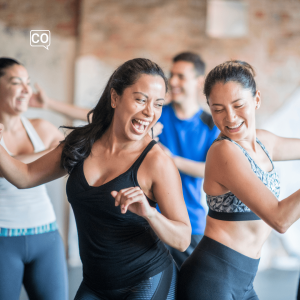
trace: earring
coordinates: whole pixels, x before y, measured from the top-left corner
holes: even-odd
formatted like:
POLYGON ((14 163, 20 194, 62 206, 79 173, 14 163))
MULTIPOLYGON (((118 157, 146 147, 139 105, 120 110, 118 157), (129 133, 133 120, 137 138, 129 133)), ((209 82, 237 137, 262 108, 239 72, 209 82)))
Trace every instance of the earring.
POLYGON ((115 107, 115 104, 112 104, 112 107, 115 107))

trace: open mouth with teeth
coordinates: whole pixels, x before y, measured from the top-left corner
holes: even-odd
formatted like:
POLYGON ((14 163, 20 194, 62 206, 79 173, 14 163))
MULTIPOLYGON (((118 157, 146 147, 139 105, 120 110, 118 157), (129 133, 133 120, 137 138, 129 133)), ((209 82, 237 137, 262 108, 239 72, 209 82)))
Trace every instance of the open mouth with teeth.
POLYGON ((240 128, 244 123, 244 121, 240 123, 235 125, 236 126, 227 126, 225 127, 231 131, 238 131, 240 128))
POLYGON ((150 122, 143 121, 138 119, 133 119, 132 122, 133 127, 137 133, 144 133, 144 132, 148 126, 149 126, 150 122))
POLYGON ((29 97, 19 97, 17 98, 16 99, 17 104, 18 103, 23 103, 21 104, 26 103, 27 103, 29 99, 27 98, 29 97))

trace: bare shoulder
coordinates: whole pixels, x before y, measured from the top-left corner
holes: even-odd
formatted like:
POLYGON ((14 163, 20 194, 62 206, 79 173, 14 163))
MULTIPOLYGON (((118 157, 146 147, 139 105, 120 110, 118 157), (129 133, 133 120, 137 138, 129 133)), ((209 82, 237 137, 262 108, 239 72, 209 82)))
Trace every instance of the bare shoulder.
POLYGON ((43 119, 38 119, 39 118, 35 119, 29 119, 29 120, 35 129, 35 130, 39 131, 47 129, 55 130, 53 129, 57 130, 57 129, 53 124, 48 121, 43 119))
POLYGON ((264 141, 271 140, 277 137, 276 135, 269 131, 261 129, 257 129, 256 132, 257 138, 260 140, 264 141))
POLYGON ((64 138, 63 134, 51 123, 49 121, 42 119, 29 119, 29 120, 39 136, 42 140, 46 147, 49 147, 53 140, 63 140, 64 138))
POLYGON ((214 143, 210 148, 207 155, 206 165, 205 172, 205 176, 211 176, 215 177, 221 174, 226 174, 229 168, 231 169, 235 168, 239 168, 242 164, 244 166, 251 167, 246 157, 241 149, 237 145, 230 141, 226 140, 221 140, 214 143), (225 171, 225 173, 220 171, 220 170, 225 171))
POLYGON ((234 143, 228 140, 224 139, 213 143, 208 152, 207 156, 207 160, 206 162, 210 160, 213 161, 219 161, 227 158, 237 154, 242 151, 234 143))
MULTIPOLYGON (((139 184, 145 193, 150 199, 155 199, 158 203, 159 199, 158 195, 167 191, 168 191, 167 187, 171 188, 173 186, 173 191, 177 190, 181 185, 180 177, 179 172, 175 165, 173 161, 164 151, 158 144, 155 144, 151 150, 147 154, 142 164, 139 169, 138 174, 138 178, 139 184), (156 195, 153 194, 156 193, 156 195)), ((180 194, 180 190, 176 192, 180 194)))
POLYGON ((173 168, 177 169, 171 158, 170 158, 158 144, 155 144, 151 150, 147 155, 144 161, 147 168, 151 173, 161 174, 163 172, 167 172, 173 169, 173 168))
POLYGON ((274 134, 269 131, 260 129, 257 129, 256 132, 257 137, 260 142, 261 142, 271 155, 272 155, 273 149, 276 142, 276 140, 278 137, 278 136, 274 134))

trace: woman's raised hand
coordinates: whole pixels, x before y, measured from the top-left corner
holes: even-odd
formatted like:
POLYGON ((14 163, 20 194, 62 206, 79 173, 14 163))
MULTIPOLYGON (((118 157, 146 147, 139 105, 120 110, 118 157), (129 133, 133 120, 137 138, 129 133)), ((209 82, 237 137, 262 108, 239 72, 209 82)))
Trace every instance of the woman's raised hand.
POLYGON ((155 212, 154 213, 155 208, 151 207, 148 202, 144 193, 139 187, 131 187, 118 191, 120 192, 114 191, 112 191, 111 194, 115 199, 115 206, 120 206, 121 210, 121 213, 125 214, 128 210, 142 217, 146 218, 150 218, 155 212))
POLYGON ((29 105, 30 107, 43 108, 47 108, 47 104, 49 100, 49 99, 44 90, 37 84, 35 84, 35 87, 37 91, 36 93, 33 93, 29 101, 29 105))

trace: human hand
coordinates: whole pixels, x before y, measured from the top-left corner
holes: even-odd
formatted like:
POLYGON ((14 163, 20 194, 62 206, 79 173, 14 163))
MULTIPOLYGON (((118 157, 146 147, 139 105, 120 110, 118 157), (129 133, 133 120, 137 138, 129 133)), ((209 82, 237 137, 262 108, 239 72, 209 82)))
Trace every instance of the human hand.
POLYGON ((112 191, 111 194, 115 199, 115 206, 120 206, 122 215, 123 214, 125 214, 128 210, 144 218, 149 218, 154 214, 153 209, 149 204, 143 191, 138 187, 131 187, 118 191, 120 192, 114 191, 112 191))
POLYGON ((35 84, 35 87, 37 91, 36 93, 33 93, 29 101, 29 105, 30 107, 41 108, 46 109, 49 101, 49 99, 44 90, 37 84, 35 84))

